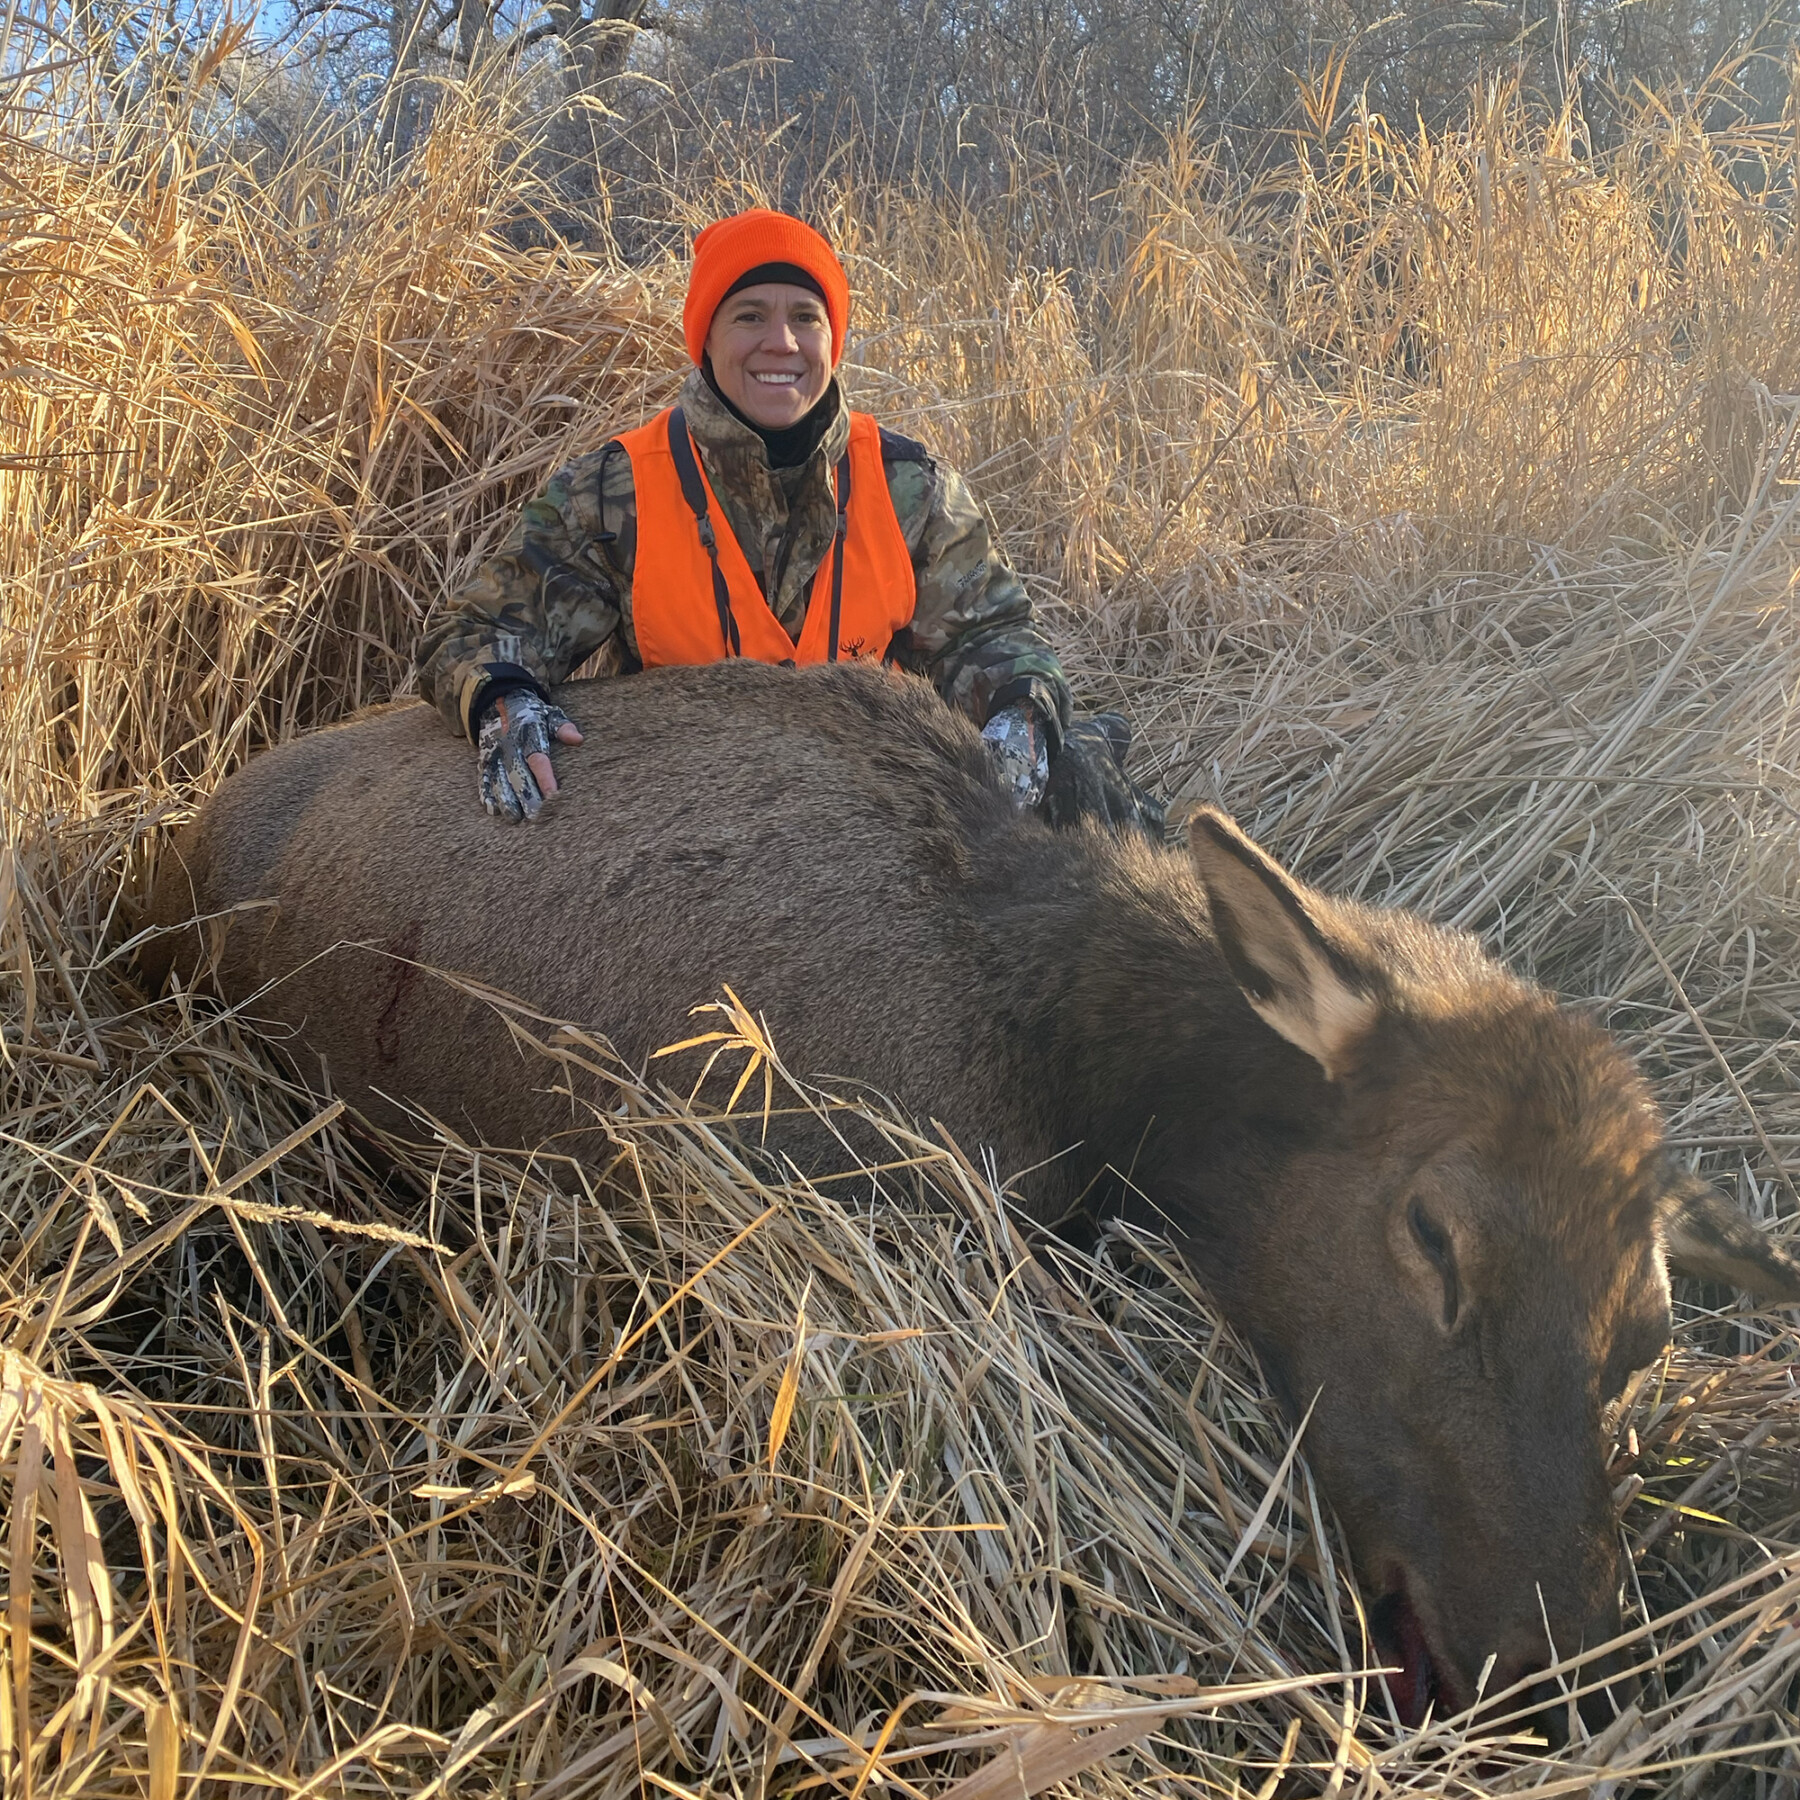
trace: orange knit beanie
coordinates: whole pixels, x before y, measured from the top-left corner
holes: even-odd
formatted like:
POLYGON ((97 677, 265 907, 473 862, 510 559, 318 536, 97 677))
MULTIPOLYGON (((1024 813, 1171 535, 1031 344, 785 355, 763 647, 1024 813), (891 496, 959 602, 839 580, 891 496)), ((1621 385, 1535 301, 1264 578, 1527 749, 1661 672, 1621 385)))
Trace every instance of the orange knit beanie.
POLYGON ((832 364, 835 369, 845 347, 850 301, 848 282, 841 264, 825 238, 804 222, 783 213, 757 208, 709 224, 695 238, 692 269, 683 316, 685 341, 695 364, 700 364, 715 311, 743 276, 768 264, 784 264, 805 273, 816 282, 825 304, 832 335, 832 364))

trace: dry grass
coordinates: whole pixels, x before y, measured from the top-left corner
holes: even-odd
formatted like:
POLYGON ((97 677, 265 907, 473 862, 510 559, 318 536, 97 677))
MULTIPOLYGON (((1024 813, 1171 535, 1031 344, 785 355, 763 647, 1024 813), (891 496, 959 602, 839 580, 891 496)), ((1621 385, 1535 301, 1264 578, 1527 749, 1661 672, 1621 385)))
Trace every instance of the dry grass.
MULTIPOLYGON (((977 1155, 890 1121, 893 1165, 855 1205, 777 1178, 706 1119, 635 1085, 606 1180, 434 1135, 377 1151, 231 1014, 133 987, 128 901, 168 823, 259 745, 402 689, 419 622, 547 469, 658 403, 678 373, 678 264, 515 246, 535 199, 514 99, 502 90, 448 93, 419 163, 390 178, 373 152, 324 136, 280 169, 237 163, 173 101, 150 153, 95 154, 69 87, 5 136, 4 635, 0 986, 0 1486, 9 1519, 0 1752, 9 1794, 898 1793, 1438 1794, 1682 1792, 1792 1797, 1800 1787, 1800 1416, 1784 1322, 1685 1295, 1679 1344, 1620 1420, 1616 1467, 1646 1692, 1617 1730, 1569 1749, 1393 1728, 1368 1664, 1340 1545, 1254 1369, 1163 1244, 1117 1230, 1089 1258, 1021 1240, 977 1155)), ((1793 131, 1722 141, 1657 108, 1603 168, 1489 94, 1465 134, 1413 140, 1318 93, 1292 165, 1246 189, 1185 142, 1077 204, 1040 168, 980 212, 851 176, 818 202, 851 254, 862 309, 852 377, 865 401, 941 445, 980 483, 1091 699, 1127 704, 1172 795, 1217 799, 1327 885, 1465 921, 1564 992, 1599 1003, 1647 1060, 1680 1142, 1790 1232, 1800 1128, 1795 424, 1800 358, 1793 131)))

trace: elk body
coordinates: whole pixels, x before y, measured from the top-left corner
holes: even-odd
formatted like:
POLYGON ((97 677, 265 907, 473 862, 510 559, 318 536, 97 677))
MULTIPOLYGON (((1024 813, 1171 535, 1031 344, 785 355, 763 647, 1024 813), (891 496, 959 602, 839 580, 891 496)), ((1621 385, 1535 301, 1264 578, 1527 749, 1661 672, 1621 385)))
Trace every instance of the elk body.
POLYGON ((394 1125, 396 1095, 487 1141, 600 1152, 591 1124, 515 1051, 491 1008, 420 971, 452 969, 606 1034, 631 1063, 692 1030, 686 1011, 730 984, 763 1015, 790 1068, 859 1079, 993 1152, 1035 1211, 1054 1219, 1083 1194, 1130 1195, 1168 1223, 1296 1416, 1312 1407, 1304 1447, 1348 1534, 1404 1713, 1471 1702, 1489 1656, 1488 1694, 1617 1631, 1620 1574, 1601 1413, 1670 1334, 1667 1260, 1800 1299, 1800 1265, 1669 1163, 1648 1092, 1611 1039, 1490 961, 1474 941, 1402 914, 1338 902, 1298 883, 1218 814, 1196 819, 1187 855, 1017 816, 991 779, 983 745, 923 684, 855 665, 796 671, 733 663, 585 684, 560 695, 587 742, 563 758, 564 792, 534 827, 491 820, 477 805, 467 751, 424 706, 394 708, 271 750, 223 785, 165 862, 151 917, 173 928, 158 951, 289 1029, 351 1103, 394 1125))

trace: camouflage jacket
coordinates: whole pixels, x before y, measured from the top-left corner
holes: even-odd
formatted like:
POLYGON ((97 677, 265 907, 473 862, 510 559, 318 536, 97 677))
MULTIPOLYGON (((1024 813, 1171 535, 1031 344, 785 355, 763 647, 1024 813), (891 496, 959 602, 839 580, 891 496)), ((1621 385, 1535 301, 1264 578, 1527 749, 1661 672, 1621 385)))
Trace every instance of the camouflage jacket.
MULTIPOLYGON (((526 507, 508 537, 427 631, 417 652, 422 692, 455 728, 469 734, 473 709, 491 679, 512 679, 553 686, 609 642, 620 648, 608 662, 621 673, 640 667, 631 613, 637 513, 628 454, 614 442, 563 467, 526 507)), ((980 725, 1003 707, 1029 700, 1039 708, 1056 743, 1070 717, 1069 688, 1057 657, 1034 622, 1029 597, 993 541, 983 514, 957 471, 918 453, 886 461, 890 494, 913 563, 917 589, 916 616, 890 652, 900 665, 931 680, 948 703, 980 725)), ((837 413, 810 459, 794 469, 770 469, 762 438, 732 415, 696 369, 685 382, 679 401, 729 524, 779 621, 797 638, 810 596, 812 580, 833 538, 835 514, 829 476, 848 440, 850 414, 834 381, 837 413)))

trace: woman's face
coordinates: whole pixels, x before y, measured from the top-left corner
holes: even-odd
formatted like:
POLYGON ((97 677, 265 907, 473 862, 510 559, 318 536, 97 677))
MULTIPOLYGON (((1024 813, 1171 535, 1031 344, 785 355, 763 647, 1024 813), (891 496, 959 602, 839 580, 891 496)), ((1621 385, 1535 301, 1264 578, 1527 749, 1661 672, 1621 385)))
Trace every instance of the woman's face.
POLYGON ((726 298, 714 316, 705 345, 719 389, 747 419, 775 430, 798 423, 823 396, 831 376, 831 328, 823 300, 806 289, 791 284, 769 283, 746 288, 726 298))

